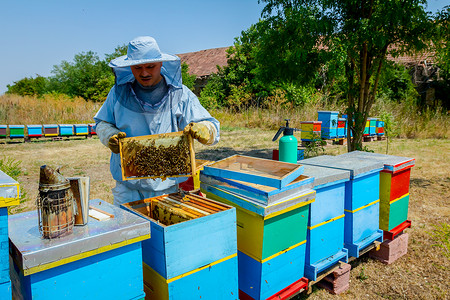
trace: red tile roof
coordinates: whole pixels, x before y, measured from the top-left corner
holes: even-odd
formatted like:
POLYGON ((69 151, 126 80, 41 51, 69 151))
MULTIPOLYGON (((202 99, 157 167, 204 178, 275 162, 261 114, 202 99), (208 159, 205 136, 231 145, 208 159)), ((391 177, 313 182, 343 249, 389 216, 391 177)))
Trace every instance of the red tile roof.
POLYGON ((187 63, 189 66, 189 73, 198 77, 206 76, 217 72, 217 65, 222 67, 227 65, 227 55, 226 50, 230 47, 223 47, 221 48, 216 48, 187 53, 181 54, 176 54, 180 57, 181 61, 187 63))

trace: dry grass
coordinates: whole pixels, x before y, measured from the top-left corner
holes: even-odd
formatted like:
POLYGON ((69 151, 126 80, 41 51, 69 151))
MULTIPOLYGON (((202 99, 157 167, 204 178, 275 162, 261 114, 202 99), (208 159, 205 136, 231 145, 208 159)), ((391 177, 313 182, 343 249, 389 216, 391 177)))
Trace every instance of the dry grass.
MULTIPOLYGON (((450 223, 450 179, 449 175, 450 163, 448 156, 450 152, 450 142, 445 139, 395 139, 390 146, 390 154, 416 158, 416 164, 411 173, 410 206, 409 217, 412 221, 412 228, 406 230, 409 234, 409 243, 408 254, 391 265, 385 265, 377 261, 363 257, 352 263, 350 290, 339 296, 333 296, 324 290, 315 288, 312 294, 300 298, 317 299, 449 299, 450 262, 443 249, 434 245, 437 241, 433 236, 434 226, 443 223, 450 223)), ((37 194, 39 167, 45 163, 53 167, 62 166, 63 176, 89 176, 91 180, 91 199, 99 198, 112 203, 111 188, 115 185, 109 171, 109 150, 101 144, 97 138, 90 139, 76 139, 54 142, 40 142, 5 144, 0 145, 2 155, 22 161, 21 166, 25 174, 19 177, 20 184, 28 191, 29 200, 12 209, 12 213, 35 209, 34 200, 37 194)), ((235 154, 240 154, 266 158, 270 158, 272 150, 277 147, 277 143, 270 141, 276 132, 248 129, 222 132, 221 143, 210 147, 196 144, 198 158, 216 160, 235 154)), ((385 153, 386 142, 364 143, 368 148, 380 153, 385 153)), ((326 146, 326 154, 338 154, 346 151, 346 146, 326 146)))

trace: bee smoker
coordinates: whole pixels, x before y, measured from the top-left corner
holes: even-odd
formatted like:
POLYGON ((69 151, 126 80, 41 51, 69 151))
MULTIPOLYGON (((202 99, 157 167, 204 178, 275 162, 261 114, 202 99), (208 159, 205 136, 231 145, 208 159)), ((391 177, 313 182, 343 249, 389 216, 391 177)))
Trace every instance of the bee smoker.
POLYGON ((63 236, 71 233, 74 225, 74 210, 77 208, 74 205, 74 199, 70 187, 70 183, 65 177, 60 174, 58 168, 56 171, 44 164, 40 169, 39 194, 36 201, 38 210, 39 226, 39 230, 44 238, 50 239, 63 236))

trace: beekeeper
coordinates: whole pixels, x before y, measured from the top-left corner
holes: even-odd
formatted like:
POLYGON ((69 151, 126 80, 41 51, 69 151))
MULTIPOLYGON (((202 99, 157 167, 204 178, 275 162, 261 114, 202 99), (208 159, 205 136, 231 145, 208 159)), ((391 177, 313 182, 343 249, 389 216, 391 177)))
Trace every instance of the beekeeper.
POLYGON ((177 191, 179 183, 187 179, 183 177, 168 178, 163 181, 159 179, 146 179, 122 181, 122 175, 118 144, 119 138, 175 132, 184 130, 188 132, 202 144, 211 145, 218 142, 220 125, 218 121, 209 114, 189 88, 182 84, 180 59, 176 56, 161 52, 155 39, 148 36, 134 38, 128 45, 127 54, 112 60, 109 64, 115 74, 115 84, 109 93, 106 100, 94 118, 96 125, 96 132, 101 142, 111 150, 110 169, 112 175, 116 182, 116 186, 112 190, 114 198, 114 204, 118 205, 128 202, 147 198, 177 191))

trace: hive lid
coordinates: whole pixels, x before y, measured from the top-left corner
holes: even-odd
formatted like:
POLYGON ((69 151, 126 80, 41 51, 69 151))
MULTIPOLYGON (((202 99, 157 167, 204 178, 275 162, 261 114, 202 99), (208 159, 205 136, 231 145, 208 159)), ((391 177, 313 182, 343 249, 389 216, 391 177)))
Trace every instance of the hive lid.
POLYGON ((309 165, 304 165, 304 175, 315 178, 312 186, 317 187, 338 182, 343 180, 346 181, 350 179, 350 171, 346 170, 331 168, 309 165))
POLYGON ((259 203, 252 198, 216 187, 201 182, 201 186, 202 192, 206 192, 207 197, 211 199, 220 201, 225 203, 257 214, 266 218, 270 218, 308 204, 315 201, 316 192, 314 190, 310 189, 301 190, 294 194, 285 197, 277 201, 267 205, 259 203))
POLYGON ((342 157, 326 155, 321 155, 323 156, 319 156, 303 160, 301 161, 305 165, 312 165, 340 169, 349 171, 352 179, 365 175, 366 173, 370 173, 380 171, 383 169, 383 164, 379 161, 356 157, 342 157))
POLYGON ((89 205, 115 216, 107 221, 99 221, 90 217, 88 224, 84 226, 74 226, 72 234, 60 238, 48 240, 42 238, 38 228, 38 215, 36 210, 9 216, 8 222, 11 245, 11 255, 18 266, 22 269, 25 276, 52 268, 124 246, 150 238, 150 224, 147 220, 101 200, 89 200, 89 205))
POLYGON ((238 155, 234 155, 218 161, 204 167, 203 174, 208 175, 259 184, 277 188, 281 188, 287 185, 300 176, 303 172, 303 166, 298 164, 246 156, 238 155))
POLYGON ((351 151, 353 152, 346 153, 338 156, 341 157, 353 157, 371 159, 369 160, 382 162, 384 165, 384 170, 394 173, 401 171, 405 169, 413 167, 415 164, 415 159, 413 158, 389 155, 360 151, 351 151))
POLYGON ((0 207, 2 207, 14 205, 19 205, 20 200, 19 199, 19 183, 2 171, 0 169, 0 207))

